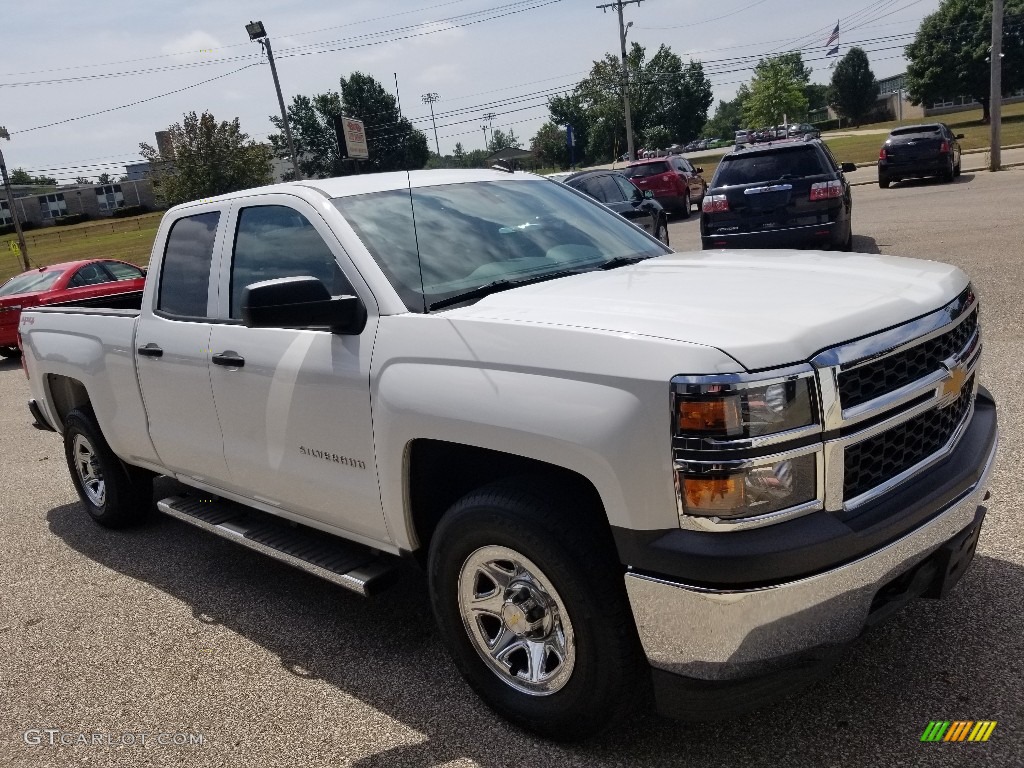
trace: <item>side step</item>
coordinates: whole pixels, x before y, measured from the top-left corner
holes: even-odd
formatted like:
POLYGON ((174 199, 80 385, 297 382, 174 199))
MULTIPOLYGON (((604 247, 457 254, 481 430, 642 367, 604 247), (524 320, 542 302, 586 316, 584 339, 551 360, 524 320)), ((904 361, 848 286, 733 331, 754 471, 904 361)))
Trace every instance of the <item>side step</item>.
POLYGON ((396 568, 382 555, 367 547, 335 537, 317 530, 292 524, 285 520, 236 503, 207 496, 182 495, 157 501, 157 508, 162 512, 310 573, 365 596, 369 596, 387 584, 396 568))

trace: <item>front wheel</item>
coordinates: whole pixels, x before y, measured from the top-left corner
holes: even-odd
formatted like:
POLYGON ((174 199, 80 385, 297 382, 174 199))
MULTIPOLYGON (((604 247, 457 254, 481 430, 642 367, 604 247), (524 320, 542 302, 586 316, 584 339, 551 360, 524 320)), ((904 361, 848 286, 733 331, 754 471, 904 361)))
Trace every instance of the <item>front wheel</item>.
POLYGON ((571 495, 558 502, 528 485, 501 483, 470 493, 445 513, 432 540, 428 568, 432 606, 443 638, 464 678, 491 708, 520 726, 551 739, 580 739, 599 731, 614 715, 627 716, 643 680, 643 658, 610 533, 599 528, 597 516, 574 509, 571 495))
POLYGON ((669 245, 669 236, 667 224, 663 217, 659 217, 654 234, 655 238, 657 239, 667 246, 669 245))
POLYGON ((90 409, 77 409, 70 412, 65 419, 64 434, 65 454, 73 483, 86 510, 95 521, 104 527, 117 528, 132 524, 143 517, 152 501, 153 477, 150 472, 123 464, 111 450, 97 424, 90 409))

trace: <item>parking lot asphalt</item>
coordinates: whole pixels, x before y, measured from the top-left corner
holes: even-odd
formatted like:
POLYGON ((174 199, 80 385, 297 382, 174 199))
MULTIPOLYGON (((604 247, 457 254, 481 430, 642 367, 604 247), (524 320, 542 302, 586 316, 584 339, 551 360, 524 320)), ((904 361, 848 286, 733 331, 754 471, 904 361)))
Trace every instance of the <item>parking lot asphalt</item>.
MULTIPOLYGON (((437 638, 422 574, 410 567, 394 588, 369 601, 171 519, 155 516, 143 526, 122 533, 100 529, 88 519, 72 489, 58 436, 32 430, 26 408, 27 384, 18 363, 0 362, 0 475, 4 488, 0 508, 0 766, 358 766, 364 768, 554 766, 1020 766, 1024 760, 1024 562, 1024 492, 1011 481, 1024 462, 1024 245, 1024 170, 965 175, 951 186, 929 182, 854 190, 854 249, 954 262, 970 273, 981 297, 985 347, 982 380, 999 402, 1002 439, 987 519, 975 563, 945 601, 919 601, 857 641, 829 677, 789 699, 749 715, 711 724, 680 723, 645 714, 581 745, 555 745, 521 732, 492 714, 462 682, 437 638), (998 724, 987 743, 922 743, 919 738, 930 720, 996 720, 998 724), (202 735, 202 745, 157 745, 156 734, 202 735), (59 745, 63 734, 103 735, 112 743, 59 745), (48 743, 45 729, 58 730, 56 746, 48 743)), ((672 244, 679 250, 699 248, 696 217, 671 223, 672 244)))

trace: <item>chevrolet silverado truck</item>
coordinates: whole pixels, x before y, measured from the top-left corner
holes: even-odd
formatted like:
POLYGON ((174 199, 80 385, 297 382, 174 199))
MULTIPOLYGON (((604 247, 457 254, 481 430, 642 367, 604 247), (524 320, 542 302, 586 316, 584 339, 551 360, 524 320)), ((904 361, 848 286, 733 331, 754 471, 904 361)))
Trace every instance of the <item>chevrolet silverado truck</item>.
POLYGON ((159 227, 139 308, 66 307, 25 311, 19 326, 35 424, 62 434, 70 475, 86 513, 104 527, 131 524, 153 507, 153 476, 177 478, 176 495, 156 501, 157 510, 366 595, 382 586, 407 557, 423 566, 440 635, 465 679, 494 710, 528 729, 553 738, 583 738, 652 696, 660 711, 679 716, 716 716, 784 694, 913 597, 940 598, 964 575, 978 543, 998 434, 995 402, 979 383, 979 302, 966 274, 941 262, 861 254, 784 251, 677 253, 585 195, 530 174, 489 171, 427 171, 300 181, 190 203, 170 209, 159 227))

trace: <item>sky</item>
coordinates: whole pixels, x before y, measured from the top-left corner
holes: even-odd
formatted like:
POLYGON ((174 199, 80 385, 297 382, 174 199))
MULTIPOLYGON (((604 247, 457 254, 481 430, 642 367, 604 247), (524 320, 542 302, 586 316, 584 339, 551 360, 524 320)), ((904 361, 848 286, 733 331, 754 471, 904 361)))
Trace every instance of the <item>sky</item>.
MULTIPOLYGON (((546 98, 570 90, 605 53, 619 50, 616 11, 596 8, 603 0, 253 0, 249 2, 93 0, 89 3, 3 3, 0 20, 5 42, 0 57, 0 122, 12 135, 2 146, 8 166, 70 182, 77 176, 123 175, 125 163, 140 161, 139 142, 154 143, 154 132, 181 121, 184 112, 209 110, 219 121, 239 117, 243 131, 262 142, 273 129, 267 116, 279 113, 270 70, 258 44, 248 41, 246 22, 262 20, 271 39, 285 99, 338 89, 338 78, 359 70, 372 75, 394 94, 396 74, 403 113, 436 145, 425 93, 438 94, 434 108, 441 152, 448 155, 459 141, 468 151, 484 146, 483 114, 494 113, 493 127, 515 132, 525 146, 547 117, 546 98)), ((761 55, 800 48, 816 83, 830 79, 824 44, 838 21, 842 54, 854 43, 866 49, 877 78, 905 71, 903 51, 923 17, 937 9, 940 0, 644 0, 625 9, 629 40, 646 46, 650 57, 662 42, 684 58, 701 60, 714 88, 715 102, 732 97, 761 55)))

